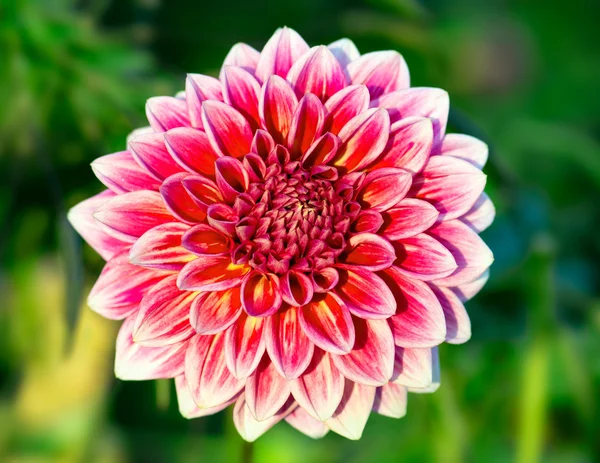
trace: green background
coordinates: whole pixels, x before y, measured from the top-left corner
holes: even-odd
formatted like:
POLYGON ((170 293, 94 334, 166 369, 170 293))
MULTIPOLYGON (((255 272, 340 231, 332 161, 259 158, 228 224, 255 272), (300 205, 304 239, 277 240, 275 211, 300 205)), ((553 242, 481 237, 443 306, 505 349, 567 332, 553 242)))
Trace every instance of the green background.
POLYGON ((65 221, 65 210, 101 189, 88 164, 98 156, 123 149, 127 133, 144 122, 144 103, 148 97, 182 90, 186 71, 216 74, 229 47, 240 40, 260 49, 276 28, 285 24, 297 30, 312 46, 346 36, 352 38, 362 52, 392 48, 403 53, 411 70, 413 86, 439 86, 449 91, 452 105, 450 128, 484 138, 491 146, 487 190, 498 208, 497 220, 483 235, 496 256, 488 285, 467 307, 473 322, 473 340, 462 346, 441 346, 442 386, 434 395, 409 395, 408 416, 398 421, 373 414, 360 442, 351 442, 332 434, 315 442, 281 423, 254 444, 255 462, 587 462, 600 461, 600 274, 600 62, 599 3, 595 1, 473 0, 310 0, 283 1, 89 0, 0 0, 0 462, 240 462, 250 451, 234 430, 230 411, 188 422, 178 414, 172 382, 119 382, 112 377, 113 347, 117 324, 100 318, 81 304, 103 262, 76 236, 65 221))

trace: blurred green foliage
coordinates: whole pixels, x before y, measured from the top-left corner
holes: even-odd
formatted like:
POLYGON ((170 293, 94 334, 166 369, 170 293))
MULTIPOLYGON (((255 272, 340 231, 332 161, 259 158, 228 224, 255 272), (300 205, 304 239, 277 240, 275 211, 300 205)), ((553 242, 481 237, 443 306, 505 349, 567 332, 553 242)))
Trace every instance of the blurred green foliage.
MULTIPOLYGON (((450 91, 452 106, 450 128, 483 137, 493 149, 487 168, 488 189, 498 208, 497 222, 483 235, 497 256, 488 286, 467 306, 473 321, 473 338, 467 345, 441 347, 442 387, 433 395, 410 395, 408 417, 397 421, 373 415, 361 441, 352 443, 334 435, 313 442, 282 423, 254 444, 256 462, 537 462, 600 462, 600 277, 597 266, 600 261, 600 109, 597 86, 600 81, 599 3, 582 0, 563 2, 444 0, 340 0, 195 2, 183 0, 1 0, 0 7, 0 171, 4 176, 0 193, 1 233, 0 306, 0 462, 226 462, 239 460, 244 447, 231 422, 230 412, 188 422, 178 415, 171 383, 122 383, 112 379, 112 347, 116 325, 78 306, 83 266, 76 239, 64 223, 65 208, 101 189, 87 164, 97 156, 122 149, 127 132, 144 123, 143 106, 147 97, 180 91, 186 72, 216 73, 231 44, 242 40, 260 49, 275 28, 285 24, 298 30, 310 44, 327 43, 342 36, 353 38, 362 52, 390 48, 402 51, 409 64, 414 86, 439 86, 450 91)), ((84 246, 86 282, 94 281, 102 261, 84 246)))

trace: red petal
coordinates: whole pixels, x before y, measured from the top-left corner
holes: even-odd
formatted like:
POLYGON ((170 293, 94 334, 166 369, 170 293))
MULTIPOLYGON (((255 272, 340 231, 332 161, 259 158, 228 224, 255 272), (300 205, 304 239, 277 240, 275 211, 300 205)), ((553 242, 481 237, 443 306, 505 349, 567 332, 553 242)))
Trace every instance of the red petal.
POLYGON ((250 316, 259 317, 263 317, 271 315, 280 308, 282 301, 279 278, 273 274, 265 274, 253 269, 245 278, 242 284, 241 295, 242 305, 244 309, 250 316))
POLYGON ((266 323, 264 318, 248 317, 243 310, 237 321, 227 330, 226 334, 225 353, 227 365, 232 374, 238 378, 246 378, 255 370, 262 357, 265 350, 265 343, 263 335, 264 327, 266 323))
POLYGON ((259 128, 255 133, 252 144, 251 148, 251 152, 259 155, 262 159, 266 159, 269 154, 273 149, 275 147, 275 143, 271 135, 267 132, 259 128))
POLYGON ((221 82, 213 77, 199 74, 187 74, 185 93, 192 127, 203 128, 202 113, 202 103, 207 100, 223 101, 223 91, 221 82))
POLYGON ((199 294, 194 300, 191 306, 190 322, 198 334, 215 334, 226 329, 234 323, 239 317, 242 310, 241 305, 239 288, 233 288, 223 291, 207 292, 199 294))
POLYGON ((237 159, 230 157, 224 157, 217 160, 215 164, 216 178, 216 182, 223 197, 228 203, 232 204, 239 195, 245 192, 249 184, 249 179, 248 174, 242 163, 237 159))
POLYGON ((216 183, 209 179, 201 176, 196 176, 190 175, 182 179, 182 184, 198 207, 203 211, 207 212, 209 206, 215 203, 219 203, 223 201, 223 199, 216 183))
POLYGON ((186 249, 196 254, 203 254, 222 255, 231 253, 233 244, 230 238, 226 235, 212 227, 206 224, 199 224, 186 232, 181 241, 181 245, 186 249))
POLYGON ((425 234, 419 234, 412 237, 403 239, 395 243, 397 260, 396 265, 400 267, 402 273, 418 279, 426 281, 444 277, 452 274, 457 268, 457 264, 451 252, 443 245, 438 241, 425 234))
POLYGON ((461 344, 467 342, 471 337, 471 325, 469 316, 463 304, 455 293, 448 288, 442 288, 431 285, 431 288, 437 297, 443 309, 447 328, 446 341, 453 344, 461 344))
POLYGON ((292 159, 296 159, 302 156, 311 146, 315 140, 321 135, 325 121, 325 108, 319 99, 314 94, 306 94, 300 101, 294 114, 287 140, 287 146, 289 147, 292 159))
POLYGON ((185 357, 185 377, 192 396, 198 407, 203 408, 214 407, 229 401, 243 389, 245 381, 236 379, 229 371, 226 365, 224 352, 225 348, 225 333, 220 333, 213 336, 196 334, 189 342, 185 357))
POLYGON ((347 70, 353 84, 364 84, 369 90, 372 100, 383 94, 397 90, 401 90, 410 87, 410 78, 408 68, 404 59, 400 54, 394 51, 381 51, 364 54, 348 64, 347 70))
POLYGON ((304 167, 309 166, 317 166, 327 164, 334 157, 337 152, 340 142, 338 137, 329 133, 326 133, 314 142, 304 155, 302 159, 302 163, 304 167))
POLYGON ((188 262, 195 257, 182 247, 182 236, 190 227, 184 224, 175 222, 160 225, 148 231, 141 236, 132 247, 129 254, 131 263, 140 266, 162 270, 171 270, 178 271, 188 262))
POLYGON ((217 159, 219 155, 215 152, 211 146, 206 133, 195 129, 187 128, 176 128, 164 134, 165 145, 173 159, 182 167, 190 172, 208 176, 214 179, 214 163, 217 159))
POLYGON ((224 86, 224 101, 239 111, 248 121, 254 130, 259 127, 260 123, 258 108, 258 103, 261 87, 252 74, 242 68, 233 66, 223 66, 222 79, 224 86))
POLYGON ((321 293, 325 293, 331 290, 336 286, 339 281, 339 275, 338 271, 334 268, 328 267, 313 272, 311 276, 315 292, 321 293))
POLYGON ((352 224, 351 229, 352 233, 374 233, 378 232, 381 227, 384 223, 384 219, 380 213, 374 210, 365 210, 360 212, 352 224))
POLYGON ((161 133, 152 133, 138 136, 130 140, 128 144, 128 148, 136 162, 150 174, 157 179, 161 181, 172 175, 184 171, 174 160, 169 153, 165 145, 165 134, 161 133))
POLYGON ((388 140, 390 124, 389 117, 387 111, 372 109, 364 112, 349 121, 341 130, 339 134, 342 143, 334 160, 333 164, 344 169, 348 172, 359 170, 367 166, 379 156, 384 150, 388 140))
POLYGON ((139 166, 128 151, 123 151, 98 158, 92 162, 91 166, 95 174, 100 181, 110 189, 118 194, 130 191, 143 190, 158 190, 160 183, 139 166))
POLYGON ((310 48, 297 32, 292 29, 285 27, 276 31, 263 48, 256 69, 256 75, 263 83, 272 75, 276 75, 285 78, 292 65, 310 48))
POLYGON ((150 289, 141 301, 139 310, 133 328, 133 334, 134 342, 151 347, 168 345, 183 341, 191 337, 195 333, 189 322, 189 315, 191 304, 195 296, 194 293, 179 290, 176 285, 176 274, 167 277, 150 289))
POLYGON ((361 233, 349 237, 347 250, 343 253, 343 262, 347 264, 360 266, 371 271, 381 270, 390 267, 396 259, 394 248, 387 240, 377 235, 370 233, 361 233))
POLYGON ((153 129, 158 132, 165 132, 173 128, 180 127, 190 126, 190 121, 188 113, 188 109, 186 101, 178 98, 163 96, 158 97, 149 98, 146 104, 146 114, 149 122, 153 129))
POLYGON ((256 420, 263 421, 275 415, 278 411, 286 402, 290 394, 287 380, 278 373, 274 365, 266 355, 262 360, 252 375, 250 375, 246 381, 245 390, 245 397, 248 408, 256 420))
POLYGON ((400 418, 406 415, 407 401, 407 388, 404 386, 392 383, 388 383, 378 388, 376 394, 373 407, 373 410, 381 415, 393 418, 400 418))
POLYGON ((351 316, 343 302, 335 295, 331 293, 327 293, 326 295, 313 301, 299 310, 299 320, 303 329, 314 344, 329 352, 340 354, 346 353, 350 351, 354 345, 355 337, 354 327, 351 316))
POLYGON ((353 381, 368 385, 379 386, 388 382, 392 376, 393 372, 395 347, 392 332, 386 320, 366 320, 354 318, 354 323, 356 331, 356 341, 354 347, 350 353, 343 355, 333 355, 333 361, 344 376, 353 381))
POLYGON ((173 217, 166 208, 159 193, 141 190, 116 196, 100 206, 94 214, 94 218, 99 222, 105 231, 123 241, 134 242, 148 230, 161 224, 173 221, 173 217))
POLYGON ((225 156, 241 157, 251 151, 250 150, 253 134, 249 123, 242 114, 227 104, 216 101, 205 101, 202 105, 202 120, 210 143, 216 153, 225 156))
POLYGON ((314 346, 302 329, 298 320, 298 309, 295 307, 290 307, 280 311, 269 317, 267 324, 266 345, 269 356, 277 371, 288 380, 296 378, 305 371, 309 364, 313 354, 314 346))
POLYGON ((248 270, 246 266, 232 264, 229 256, 201 255, 194 260, 188 263, 180 272, 178 276, 178 285, 182 290, 203 291, 215 291, 228 289, 240 285, 244 277, 248 270))
POLYGON ((281 290, 284 301, 293 306, 299 307, 309 303, 312 298, 314 293, 313 282, 308 276, 301 272, 293 270, 289 270, 281 279, 281 290))
POLYGON ((439 215, 438 211, 428 202, 412 198, 406 198, 392 208, 383 213, 384 226, 380 233, 389 240, 393 241, 411 237, 429 229, 436 221, 439 215))
POLYGON ((338 266, 340 274, 340 282, 336 288, 335 291, 350 311, 358 317, 371 319, 388 318, 396 312, 396 302, 392 293, 383 280, 371 271, 357 266, 338 266))
POLYGON ((285 418, 286 422, 299 431, 314 439, 322 438, 327 434, 329 430, 323 422, 312 417, 304 410, 300 407, 297 407, 285 418))
MULTIPOLYGON (((252 74, 254 74, 258 62, 260 58, 260 53, 252 47, 244 43, 236 43, 231 49, 226 56, 222 67, 229 66, 236 66, 244 69, 252 74)), ((223 73, 223 68, 220 72, 223 73)))
POLYGON ((338 134, 343 127, 352 119, 368 109, 370 100, 368 89, 362 85, 352 85, 341 90, 326 101, 325 106, 328 112, 327 125, 329 131, 334 134, 338 134))
POLYGON ((207 211, 207 220, 209 224, 218 230, 230 236, 234 236, 235 232, 235 228, 239 221, 239 216, 235 213, 234 209, 227 205, 222 203, 218 203, 210 205, 207 211))
POLYGON ((421 388, 429 386, 432 382, 433 378, 433 356, 431 348, 412 348, 408 349, 397 347, 396 350, 394 364, 394 372, 392 380, 395 384, 404 385, 404 386, 421 388))
POLYGON ((396 314, 388 319, 393 332, 395 344, 404 347, 433 347, 443 342, 446 336, 446 325, 443 311, 438 299, 426 283, 404 276, 395 266, 381 272, 381 276, 393 293, 398 306, 396 314))
POLYGON ((466 161, 471 163, 481 170, 487 162, 489 151, 488 146, 482 141, 469 135, 459 134, 448 134, 443 139, 439 148, 439 154, 452 156, 466 161))
POLYGON ((344 377, 334 364, 330 354, 324 352, 317 348, 310 364, 302 375, 289 383, 292 394, 301 407, 316 419, 324 421, 331 417, 336 410, 342 398, 344 391, 344 377))
POLYGON ((384 211, 395 205, 404 198, 410 187, 412 180, 412 176, 409 172, 402 169, 394 168, 381 168, 368 173, 357 197, 357 201, 365 208, 373 209, 377 211, 384 211))
POLYGON ((187 173, 180 173, 171 176, 165 180, 160 188, 160 192, 167 207, 175 217, 184 222, 191 223, 191 224, 203 221, 206 217, 205 212, 190 195, 182 182, 190 175, 187 173))
POLYGON ((291 127, 294 111, 298 103, 295 93, 287 81, 277 76, 273 75, 267 81, 262 90, 259 106, 260 117, 263 128, 267 130, 274 139, 276 143, 282 144, 285 140, 291 127))
POLYGON ((346 380, 345 388, 343 398, 338 408, 332 417, 326 421, 326 425, 333 431, 351 440, 357 440, 361 437, 371 412, 374 403, 376 388, 346 380))

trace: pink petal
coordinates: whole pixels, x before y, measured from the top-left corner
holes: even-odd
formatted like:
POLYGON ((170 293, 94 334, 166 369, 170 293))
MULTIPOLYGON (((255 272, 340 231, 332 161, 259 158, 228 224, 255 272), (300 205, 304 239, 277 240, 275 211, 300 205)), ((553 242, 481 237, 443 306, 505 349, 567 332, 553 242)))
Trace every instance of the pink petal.
POLYGON ((339 281, 339 272, 334 268, 329 267, 318 270, 312 272, 311 278, 313 283, 314 291, 318 293, 326 293, 331 290, 336 286, 339 281))
POLYGON ((248 174, 243 164, 237 159, 228 156, 218 159, 215 164, 216 182, 218 187, 224 200, 230 204, 241 194, 245 192, 249 184, 249 179, 248 174))
POLYGON ((146 114, 151 127, 157 132, 165 132, 176 127, 189 127, 191 123, 189 118, 187 105, 186 101, 178 98, 163 96, 158 97, 149 98, 146 104, 146 114))
POLYGON ((415 197, 429 201, 437 208, 444 220, 449 220, 457 218, 468 212, 473 206, 483 191, 486 181, 486 177, 479 169, 464 161, 448 156, 435 156, 430 159, 421 173, 413 179, 413 183, 410 194, 415 197))
POLYGON ((226 289, 228 290, 201 293, 196 296, 191 306, 190 317, 190 322, 198 334, 215 334, 226 329, 230 326, 238 319, 241 312, 240 292, 238 288, 226 289))
POLYGON ((206 133, 195 129, 187 128, 175 128, 164 134, 165 145, 172 158, 183 168, 192 173, 196 173, 214 178, 214 163, 217 159, 219 155, 215 152, 211 146, 206 133))
POLYGON ((256 76, 264 83, 272 75, 276 75, 285 78, 292 65, 305 53, 309 50, 309 47, 299 34, 292 29, 285 27, 277 30, 264 47, 261 53, 256 69, 256 76))
POLYGON ((440 384, 440 372, 439 357, 438 348, 436 347, 431 349, 432 364, 431 368, 432 372, 431 375, 432 379, 430 384, 424 387, 420 386, 416 386, 408 387, 408 391, 412 393, 430 393, 434 392, 439 388, 440 384))
POLYGON ((210 255, 200 255, 194 260, 185 265, 178 275, 178 287, 183 290, 200 291, 217 291, 232 288, 240 285, 249 269, 245 266, 232 264, 229 256, 210 255))
POLYGON ((300 407, 296 407, 285 419, 291 426, 308 436, 314 439, 318 439, 323 437, 328 433, 329 429, 322 421, 314 419, 304 410, 300 407))
POLYGON ((186 88, 185 92, 191 124, 192 127, 199 128, 203 128, 202 113, 202 103, 207 100, 223 101, 223 91, 221 82, 213 77, 200 74, 188 74, 186 81, 186 88))
POLYGON ((396 259, 394 248, 387 240, 375 234, 369 233, 360 233, 352 236, 348 241, 347 248, 343 255, 343 262, 347 264, 354 265, 373 271, 380 270, 390 267, 396 259))
MULTIPOLYGON (((236 43, 231 49, 226 56, 223 64, 223 68, 226 66, 236 66, 242 68, 251 73, 254 74, 257 65, 260 58, 260 53, 252 47, 244 43, 236 43)), ((222 76, 223 70, 222 68, 220 79, 222 76)))
POLYGON ((314 294, 314 288, 312 280, 305 274, 299 271, 291 270, 281 278, 281 288, 283 300, 290 305, 299 307, 303 306, 311 301, 314 294))
POLYGON ((315 95, 324 102, 334 94, 346 86, 346 79, 343 69, 331 51, 326 46, 318 46, 313 48, 294 63, 287 75, 287 79, 296 90, 297 94, 300 95, 311 93, 315 95))
POLYGON ((173 221, 173 217, 166 208, 159 193, 141 190, 134 192, 126 193, 110 199, 96 210, 93 216, 106 232, 123 241, 134 242, 147 231, 156 226, 173 221))
POLYGON ((262 159, 266 159, 275 146, 275 143, 271 135, 267 132, 259 128, 255 133, 252 144, 251 148, 251 152, 259 155, 262 159))
POLYGON ((368 173, 356 199, 364 208, 373 209, 377 211, 384 211, 395 205, 404 198, 410 187, 412 180, 412 175, 406 170, 395 168, 379 168, 368 173))
POLYGON ((150 174, 155 178, 161 181, 172 175, 184 171, 174 160, 169 153, 165 145, 165 134, 161 133, 152 133, 139 136, 129 141, 128 148, 136 162, 150 174))
POLYGON ((207 220, 210 225, 220 231, 230 236, 234 236, 236 230, 236 226, 239 222, 239 218, 234 209, 227 205, 222 203, 217 203, 208 207, 207 214, 207 220))
POLYGON ((395 266, 381 272, 381 276, 393 293, 398 305, 396 314, 388 319, 394 338, 395 345, 412 348, 417 347, 433 347, 443 342, 446 337, 446 324, 443 310, 438 299, 431 289, 424 282, 404 276, 395 266))
POLYGON ((311 146, 316 139, 320 137, 325 123, 326 110, 320 100, 314 94, 308 94, 300 100, 293 117, 289 133, 287 139, 287 146, 289 147, 292 159, 296 159, 302 156, 311 146))
POLYGON ((247 378, 257 367, 265 351, 265 342, 263 334, 266 319, 247 316, 243 310, 237 321, 226 331, 225 354, 227 365, 232 374, 236 377, 242 379, 247 378))
POLYGON ((410 387, 416 387, 420 388, 429 386, 432 382, 433 378, 433 354, 431 348, 406 348, 396 347, 394 366, 394 373, 391 381, 397 384, 410 387))
POLYGON ((468 212, 460 218, 460 220, 470 226, 475 232, 480 233, 489 227, 492 223, 495 217, 495 208, 492 202, 485 192, 480 195, 479 198, 468 212))
POLYGON ((396 302, 392 292, 381 278, 371 271, 357 266, 344 266, 338 265, 338 270, 340 274, 340 282, 336 288, 335 292, 354 315, 361 318, 376 319, 387 318, 396 313, 396 302))
POLYGON ((89 307, 96 312, 109 319, 123 319, 138 309, 140 302, 149 289, 169 274, 165 272, 147 269, 130 264, 128 260, 128 252, 125 251, 111 259, 105 266, 89 294, 87 302, 89 307))
POLYGON ((241 113, 224 103, 216 101, 205 101, 202 105, 202 118, 204 127, 210 143, 216 153, 225 156, 239 157, 249 153, 253 136, 250 124, 241 113))
POLYGON ((263 421, 275 415, 278 411, 286 402, 290 394, 287 380, 278 373, 273 363, 269 360, 268 356, 264 356, 255 371, 246 379, 245 392, 246 405, 255 419, 259 421, 263 421))
POLYGON ((231 253, 233 243, 230 238, 226 235, 207 224, 199 224, 188 230, 182 238, 181 245, 186 249, 196 254, 207 254, 220 255, 231 253))
POLYGON ((345 69, 349 63, 359 58, 360 54, 356 46, 350 39, 346 38, 342 38, 328 45, 328 47, 343 68, 345 69))
POLYGON ((374 403, 376 388, 346 380, 345 388, 343 398, 338 408, 332 417, 326 421, 326 425, 333 431, 351 440, 357 440, 361 437, 371 412, 374 403))
POLYGON ((242 394, 235 404, 233 412, 233 418, 235 426, 242 438, 249 442, 253 442, 259 437, 289 414, 294 409, 294 405, 292 401, 288 401, 278 412, 266 420, 258 421, 253 417, 246 403, 245 394, 242 394))
POLYGON ((124 249, 130 244, 106 233, 101 225, 94 219, 93 215, 99 207, 111 198, 115 197, 115 194, 109 190, 104 191, 81 202, 69 210, 67 216, 68 220, 73 227, 96 252, 101 255, 103 259, 108 260, 124 249))
POLYGON ((299 320, 302 327, 311 341, 316 345, 329 352, 340 354, 346 353, 350 351, 354 345, 355 339, 354 326, 349 312, 347 308, 340 298, 332 293, 328 293, 321 297, 313 301, 300 309, 299 314, 299 320))
POLYGON ((353 381, 368 385, 377 386, 383 385, 389 381, 393 373, 395 347, 392 332, 386 320, 366 320, 355 318, 354 323, 356 331, 356 341, 354 347, 350 353, 343 355, 333 355, 333 361, 344 376, 353 381))
POLYGON ((381 51, 364 54, 348 64, 347 69, 348 73, 353 84, 362 84, 368 87, 372 100, 382 95, 393 91, 407 89, 410 85, 410 78, 408 68, 404 59, 400 54, 394 51, 381 51))
POLYGON ((213 336, 198 334, 191 338, 185 356, 185 377, 194 401, 201 408, 208 408, 215 407, 229 401, 243 389, 245 381, 236 379, 229 371, 226 365, 224 352, 225 346, 225 334, 221 332, 213 336))
POLYGON ((189 194, 192 199, 202 211, 207 212, 209 207, 213 204, 222 202, 223 198, 216 183, 210 179, 200 176, 188 175, 182 179, 182 185, 189 194))
POLYGON ((133 328, 133 336, 134 342, 151 347, 158 347, 183 341, 191 337, 195 333, 189 322, 189 315, 191 304, 195 296, 194 293, 179 290, 176 285, 176 275, 171 275, 162 280, 149 290, 141 301, 139 309, 133 328))
POLYGON ((261 87, 255 78, 247 71, 239 67, 231 66, 223 66, 222 79, 224 87, 224 101, 239 111, 246 119, 254 129, 259 128, 260 122, 258 108, 258 103, 261 87))
POLYGON ((393 418, 401 418, 406 415, 407 403, 407 388, 404 386, 392 383, 388 383, 378 388, 376 394, 373 407, 373 410, 381 415, 387 416, 393 418))
POLYGON ((260 100, 259 107, 260 116, 262 127, 268 131, 276 143, 282 144, 285 140, 290 129, 295 109, 298 103, 297 98, 289 83, 280 77, 274 75, 270 77, 263 87, 260 100))
POLYGON ((360 212, 352 224, 351 229, 352 233, 377 233, 380 229, 384 223, 384 218, 383 220, 382 214, 374 210, 365 210, 360 212))
POLYGON ((219 412, 226 408, 237 400, 237 396, 229 401, 215 407, 207 408, 199 408, 194 401, 190 393, 188 385, 184 375, 180 375, 175 378, 176 393, 180 414, 188 419, 201 417, 211 415, 219 412))
POLYGON ((429 236, 424 234, 419 234, 412 237, 403 239, 395 243, 396 253, 397 259, 396 264, 404 274, 418 279, 427 281, 445 277, 452 274, 457 268, 457 264, 452 254, 443 244, 429 236))
POLYGON ((469 300, 475 296, 483 287, 489 279, 489 269, 481 275, 481 276, 469 283, 452 288, 453 292, 458 296, 461 301, 465 302, 469 300))
POLYGON ((437 221, 439 214, 435 207, 428 202, 412 198, 405 198, 393 207, 383 213, 384 226, 380 233, 389 240, 400 240, 414 236, 427 230, 437 221))
POLYGON ((282 301, 279 278, 273 274, 265 274, 253 269, 243 280, 241 291, 241 301, 244 309, 250 316, 259 317, 265 317, 273 314, 281 307, 282 301))
POLYGON ((405 90, 393 92, 382 96, 371 103, 371 107, 385 108, 388 109, 392 123, 411 116, 427 117, 432 120, 434 136, 434 150, 438 150, 445 132, 448 118, 449 106, 449 98, 447 92, 441 89, 435 88, 411 88, 405 90))
POLYGON ((339 91, 326 101, 325 106, 328 112, 327 125, 330 132, 337 135, 345 125, 352 119, 368 109, 370 100, 368 89, 362 85, 352 85, 339 91))
POLYGON ((428 232, 445 246, 453 255, 458 267, 453 273, 435 282, 438 286, 456 286, 468 283, 478 278, 492 263, 494 259, 493 254, 482 239, 468 226, 458 220, 451 220, 453 221, 443 222, 428 231, 428 232))
POLYGON ((446 341, 453 344, 461 344, 467 342, 471 336, 471 323, 467 312, 463 304, 455 293, 451 289, 447 288, 437 287, 431 284, 431 288, 437 297, 442 306, 445 318, 447 329, 446 341))
POLYGON ((334 364, 331 355, 317 348, 314 353, 313 357, 310 364, 303 374, 289 383, 291 392, 294 397, 301 407, 314 418, 323 421, 329 419, 335 412, 343 396, 345 380, 341 373, 334 364))
POLYGON ((95 174, 101 182, 117 194, 138 190, 158 190, 160 183, 139 166, 128 151, 123 151, 98 158, 92 162, 91 166, 95 174))
POLYGON ((384 150, 388 140, 390 123, 387 111, 371 109, 360 114, 349 121, 341 130, 339 134, 342 143, 333 162, 334 165, 342 168, 348 172, 359 170, 367 166, 379 156, 384 150))
POLYGON ((373 168, 394 167, 405 169, 415 174, 421 171, 430 155, 433 142, 433 126, 430 119, 422 117, 408 117, 395 122, 391 127, 388 143, 383 153, 378 159, 373 168))
POLYGON ((205 212, 190 195, 185 187, 183 181, 190 175, 187 173, 179 173, 171 176, 165 180, 160 188, 160 192, 165 204, 169 210, 177 219, 190 224, 201 222, 207 217, 205 212))
POLYGON ((327 132, 313 143, 311 146, 306 152, 302 158, 303 167, 325 165, 334 157, 337 152, 340 142, 338 137, 327 132))
POLYGON ((139 266, 161 270, 169 270, 178 271, 188 262, 194 258, 192 254, 181 246, 182 242, 182 237, 189 228, 189 226, 177 222, 173 222, 157 226, 143 234, 135 243, 130 250, 129 257, 131 263, 139 266))
POLYGON ((439 148, 439 154, 452 156, 466 161, 471 163, 481 170, 487 162, 489 151, 488 146, 480 140, 471 136, 462 134, 448 134, 443 139, 439 148))
POLYGON ((184 341, 177 343, 160 347, 145 347, 133 342, 132 335, 133 326, 136 316, 131 316, 124 321, 119 331, 116 342, 115 367, 115 376, 122 380, 145 380, 176 377, 183 373, 184 359, 188 341, 184 341))
POLYGON ((295 307, 289 307, 276 313, 269 318, 267 323, 266 342, 267 351, 272 362, 279 374, 289 380, 296 378, 304 372, 310 363, 313 354, 314 344, 310 341, 300 325, 298 318, 298 309, 295 307))

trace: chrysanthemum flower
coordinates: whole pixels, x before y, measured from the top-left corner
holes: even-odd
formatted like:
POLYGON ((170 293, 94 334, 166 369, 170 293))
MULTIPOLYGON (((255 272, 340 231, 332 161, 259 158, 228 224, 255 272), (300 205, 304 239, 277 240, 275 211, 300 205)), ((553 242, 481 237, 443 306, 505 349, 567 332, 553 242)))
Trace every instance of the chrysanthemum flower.
POLYGON ((462 343, 470 337, 470 323, 463 304, 483 287, 493 255, 477 234, 491 223, 495 209, 483 191, 486 178, 480 171, 487 158, 487 145, 467 135, 445 134, 449 104, 447 92, 434 88, 410 88, 408 69, 400 53, 388 51, 360 55, 351 41, 344 39, 330 45, 310 48, 295 31, 279 29, 260 53, 244 43, 235 45, 226 57, 219 79, 199 74, 188 74, 185 91, 175 97, 152 97, 146 105, 150 127, 132 133, 126 150, 93 161, 93 170, 108 189, 71 209, 70 222, 107 263, 89 297, 89 307, 108 318, 124 320, 117 339, 115 375, 128 380, 175 378, 181 413, 190 418, 213 414, 233 404, 234 421, 242 437, 252 441, 281 419, 315 439, 331 430, 353 440, 360 437, 371 411, 396 418, 405 415, 407 392, 430 392, 440 384, 436 346, 443 342, 462 343))

